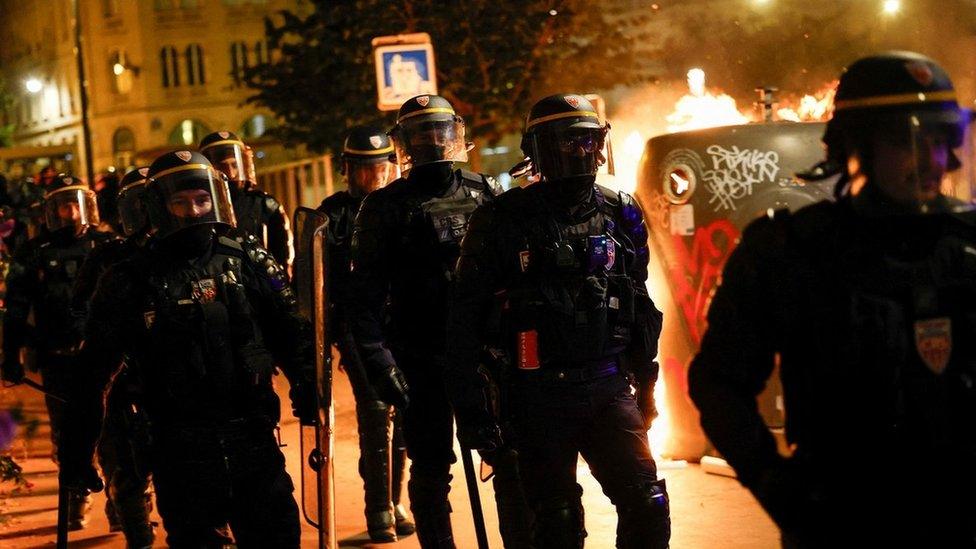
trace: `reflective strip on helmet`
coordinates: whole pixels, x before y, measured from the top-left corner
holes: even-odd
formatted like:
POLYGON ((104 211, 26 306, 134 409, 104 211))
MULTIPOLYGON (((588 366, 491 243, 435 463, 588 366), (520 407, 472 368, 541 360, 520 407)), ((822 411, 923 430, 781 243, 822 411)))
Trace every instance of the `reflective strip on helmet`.
POLYGON ((930 93, 910 93, 878 96, 856 99, 844 100, 835 102, 835 111, 865 107, 887 106, 907 104, 919 104, 931 102, 957 101, 956 92, 952 90, 945 90, 930 93))
POLYGON ((130 189, 132 189, 139 186, 143 186, 147 184, 148 180, 146 179, 141 179, 126 185, 119 190, 119 194, 130 189))
POLYGON ((527 130, 538 124, 554 120, 572 117, 592 117, 599 120, 597 113, 592 111, 574 111, 568 112, 554 114, 541 117, 527 121, 526 130, 527 130))
POLYGON ((412 112, 399 117, 398 122, 399 123, 407 119, 417 116, 425 114, 438 113, 447 113, 452 115, 456 114, 453 108, 443 107, 433 107, 431 108, 424 109, 412 112))
POLYGON ((200 148, 199 151, 202 152, 210 148, 221 145, 234 144, 245 146, 244 141, 230 139, 228 140, 222 140, 213 142, 206 145, 200 148))
POLYGON ((204 170, 211 174, 214 170, 210 165, 195 163, 197 164, 188 164, 164 170, 151 176, 151 179, 158 179, 162 177, 173 173, 190 170, 204 170))
POLYGON ((347 148, 343 149, 343 153, 372 156, 372 155, 376 155, 387 154, 394 152, 394 147, 392 145, 382 149, 368 150, 363 150, 347 148))
POLYGON ((44 198, 47 199, 54 195, 58 193, 70 191, 78 191, 76 190, 90 191, 91 189, 86 185, 73 185, 60 188, 49 192, 45 194, 44 198))

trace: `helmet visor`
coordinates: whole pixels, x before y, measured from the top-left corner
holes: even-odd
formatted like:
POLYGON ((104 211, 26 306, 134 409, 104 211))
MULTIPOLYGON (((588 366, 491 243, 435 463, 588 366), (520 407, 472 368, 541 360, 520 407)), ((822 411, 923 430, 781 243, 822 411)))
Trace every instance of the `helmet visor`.
POLYGON ((234 227, 236 223, 228 186, 222 177, 212 169, 192 169, 173 172, 158 178, 153 178, 147 187, 144 199, 152 226, 159 238, 164 238, 183 228, 199 225, 223 224, 234 227))
MULTIPOLYGON (((969 201, 973 195, 972 144, 968 124, 960 124, 958 117, 948 121, 941 113, 937 116, 927 113, 916 113, 879 123, 873 133, 871 157, 870 179, 889 200, 911 211, 930 213, 945 211, 948 197, 969 201)), ((859 191, 856 177, 850 191, 855 194, 859 191)))
POLYGON ((87 226, 99 225, 99 217, 95 192, 84 186, 71 186, 52 192, 45 198, 44 205, 45 220, 48 230, 52 232, 71 227, 77 230, 87 226))
POLYGON ((347 180, 349 186, 366 194, 385 186, 397 176, 397 166, 383 157, 381 160, 372 162, 349 159, 345 160, 345 169, 347 180))
POLYGON ((606 160, 603 153, 607 132, 606 127, 596 128, 565 127, 537 134, 535 138, 533 165, 544 180, 556 180, 570 177, 592 175, 596 174, 598 169, 606 160))
POLYGON ((148 219, 143 202, 143 196, 146 190, 146 182, 136 182, 125 187, 119 192, 118 199, 118 206, 123 232, 125 236, 130 236, 146 229, 148 219))
POLYGON ((438 162, 464 162, 468 161, 465 128, 462 118, 456 116, 449 120, 431 121, 409 121, 397 127, 392 135, 398 164, 403 172, 415 166, 438 162))
POLYGON ((231 142, 225 144, 213 145, 200 152, 209 159, 214 168, 226 175, 230 183, 240 188, 247 182, 247 164, 243 148, 238 142, 231 142))

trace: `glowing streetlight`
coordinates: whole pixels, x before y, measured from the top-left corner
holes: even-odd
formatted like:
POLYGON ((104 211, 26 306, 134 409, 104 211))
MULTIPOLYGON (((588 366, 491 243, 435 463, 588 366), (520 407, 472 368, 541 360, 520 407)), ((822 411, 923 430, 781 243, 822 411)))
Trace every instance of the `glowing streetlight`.
POLYGON ((122 75, 126 68, 123 64, 117 62, 113 64, 113 73, 117 76, 118 76, 122 75))
POLYGON ((28 92, 32 94, 38 93, 43 88, 42 82, 38 78, 32 77, 25 80, 25 87, 28 92))
POLYGON ((893 15, 900 11, 901 7, 901 0, 885 0, 882 6, 882 10, 885 15, 893 15))

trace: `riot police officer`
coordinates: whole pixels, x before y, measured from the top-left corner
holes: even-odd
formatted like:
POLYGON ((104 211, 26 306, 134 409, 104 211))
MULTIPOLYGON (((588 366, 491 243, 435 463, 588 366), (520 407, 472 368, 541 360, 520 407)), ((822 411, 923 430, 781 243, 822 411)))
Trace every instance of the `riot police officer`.
POLYGON ((253 151, 236 135, 227 131, 219 131, 206 136, 201 140, 199 150, 221 172, 228 178, 238 229, 254 236, 270 251, 279 264, 287 268, 292 259, 291 244, 291 234, 288 218, 279 202, 272 196, 256 187, 256 174, 253 161, 253 151))
POLYGON ((658 479, 646 434, 653 416, 653 390, 658 368, 654 360, 662 318, 646 292, 648 246, 641 210, 631 197, 594 184, 609 126, 601 124, 590 101, 576 94, 557 94, 536 102, 528 116, 521 146, 540 182, 524 188, 515 188, 474 212, 462 248, 449 324, 448 385, 455 405, 460 439, 477 448, 489 450, 510 445, 515 448, 526 496, 535 514, 533 541, 538 548, 582 547, 585 536, 580 486, 576 482, 577 457, 581 454, 618 512, 617 548, 667 547, 670 534, 669 506, 664 481, 658 479), (496 412, 490 379, 496 382, 505 408, 496 412), (639 396, 632 396, 631 375, 639 396))
POLYGON ((976 475, 971 465, 976 457, 976 354, 972 342, 976 304, 976 219, 971 206, 944 194, 960 162, 952 149, 960 146, 972 116, 960 108, 949 76, 934 60, 911 52, 891 52, 859 59, 841 75, 835 98, 835 110, 823 137, 828 157, 818 170, 822 176, 840 172, 836 202, 824 201, 793 213, 777 212, 753 221, 730 257, 708 315, 709 326, 689 373, 690 393, 700 410, 705 433, 780 527, 784 547, 880 546, 889 547, 976 547, 976 475), (780 455, 758 412, 755 399, 778 362, 783 386, 787 440, 794 449, 790 458, 780 455), (914 474, 922 463, 936 464, 920 476, 914 474))
POLYGON ((488 202, 501 191, 494 180, 484 175, 454 168, 454 163, 468 160, 464 123, 447 100, 437 95, 420 95, 405 102, 398 111, 396 126, 390 132, 399 166, 407 175, 366 196, 356 220, 352 243, 353 337, 379 398, 404 412, 404 433, 407 451, 412 462, 408 492, 421 546, 428 548, 454 548, 448 497, 453 461, 453 416, 443 385, 445 338, 448 290, 469 215, 480 204, 488 202))
MULTIPOLYGON (((45 386, 54 395, 46 398, 56 459, 60 460, 60 444, 66 420, 64 403, 60 400, 80 377, 77 357, 82 339, 82 321, 72 313, 72 289, 83 261, 91 250, 113 236, 93 230, 99 222, 95 193, 80 180, 69 175, 59 174, 49 186, 44 198, 43 207, 47 232, 42 236, 31 240, 18 250, 7 276, 7 310, 3 325, 3 358, 2 373, 5 381, 17 383, 23 379, 24 369, 20 359, 20 347, 29 346, 36 350, 37 361, 45 386), (32 309, 34 316, 34 337, 27 341, 28 317, 32 309)), ((69 494, 69 530, 81 529, 86 523, 89 504, 88 491, 76 490, 69 494)))
POLYGON ((367 527, 371 539, 376 542, 395 541, 398 537, 413 534, 414 526, 400 502, 406 458, 406 451, 402 429, 402 411, 393 409, 379 398, 369 382, 365 368, 355 346, 348 317, 352 291, 349 280, 350 241, 355 217, 366 194, 383 187, 396 176, 396 165, 389 161, 394 148, 383 130, 361 126, 351 129, 345 140, 341 157, 341 171, 346 179, 348 190, 340 191, 325 199, 317 209, 329 218, 328 253, 330 332, 332 343, 339 349, 344 370, 348 376, 355 396, 360 448, 359 472, 364 481, 367 527), (390 430, 392 416, 392 452, 390 430))
POLYGON ((277 362, 290 381, 293 412, 305 422, 316 418, 309 326, 295 313, 294 296, 283 270, 253 236, 239 241, 216 233, 216 226, 234 227, 234 216, 226 181, 199 152, 178 151, 160 156, 150 167, 143 199, 153 231, 153 239, 131 258, 113 266, 101 278, 90 305, 84 353, 88 376, 71 397, 74 420, 68 479, 83 486, 93 483, 91 457, 101 415, 101 393, 123 354, 144 391, 141 398, 151 423, 153 479, 159 511, 172 547, 217 546, 231 542, 224 534, 224 523, 229 523, 238 547, 299 547, 300 530, 292 483, 286 472, 274 431, 279 418, 279 403, 271 382, 277 362))
MULTIPOLYGON (((129 547, 151 547, 154 540, 153 526, 150 520, 152 499, 148 458, 149 444, 148 422, 141 399, 142 388, 129 366, 124 364, 113 379, 111 387, 106 397, 106 412, 98 445, 99 464, 106 483, 106 510, 111 530, 124 532, 129 547)), ((125 238, 106 241, 97 246, 89 253, 80 269, 73 291, 73 307, 78 315, 87 315, 87 306, 100 276, 112 266, 132 256, 143 246, 148 237, 150 228, 142 200, 147 180, 148 167, 140 167, 125 174, 120 181, 117 201, 119 224, 125 238)))

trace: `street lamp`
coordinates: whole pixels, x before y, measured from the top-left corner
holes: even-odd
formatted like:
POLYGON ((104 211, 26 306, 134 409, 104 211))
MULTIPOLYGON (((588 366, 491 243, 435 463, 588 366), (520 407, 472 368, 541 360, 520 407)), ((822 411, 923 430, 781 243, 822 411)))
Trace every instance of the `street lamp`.
POLYGON ((39 92, 43 86, 42 82, 37 78, 33 77, 29 77, 25 82, 25 87, 28 93, 34 94, 39 92))
POLYGON ((900 11, 901 5, 901 0, 886 0, 883 2, 882 9, 883 13, 890 16, 895 14, 900 11))

